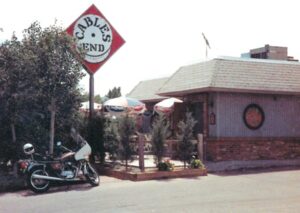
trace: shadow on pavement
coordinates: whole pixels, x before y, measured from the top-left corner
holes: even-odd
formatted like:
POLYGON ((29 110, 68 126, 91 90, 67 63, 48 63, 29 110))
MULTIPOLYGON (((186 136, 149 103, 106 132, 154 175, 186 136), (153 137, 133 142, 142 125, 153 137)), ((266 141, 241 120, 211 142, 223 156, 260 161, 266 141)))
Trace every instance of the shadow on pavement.
POLYGON ((61 192, 76 191, 87 191, 92 189, 93 187, 89 184, 85 182, 75 182, 73 183, 59 183, 51 186, 49 190, 47 192, 43 193, 35 193, 33 192, 29 189, 25 191, 22 191, 20 194, 25 197, 30 196, 41 196, 53 193, 61 192))

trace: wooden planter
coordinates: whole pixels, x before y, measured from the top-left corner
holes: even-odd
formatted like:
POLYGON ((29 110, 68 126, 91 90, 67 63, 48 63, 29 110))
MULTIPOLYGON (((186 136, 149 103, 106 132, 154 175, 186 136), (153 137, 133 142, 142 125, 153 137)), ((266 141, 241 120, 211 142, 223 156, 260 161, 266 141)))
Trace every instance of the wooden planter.
POLYGON ((142 172, 136 172, 136 173, 128 171, 128 172, 124 171, 110 170, 105 170, 101 172, 101 173, 105 175, 114 177, 119 179, 135 181, 140 181, 157 179, 170 178, 194 177, 197 176, 206 176, 207 174, 207 170, 205 169, 176 169, 173 171, 163 171, 153 170, 142 172))

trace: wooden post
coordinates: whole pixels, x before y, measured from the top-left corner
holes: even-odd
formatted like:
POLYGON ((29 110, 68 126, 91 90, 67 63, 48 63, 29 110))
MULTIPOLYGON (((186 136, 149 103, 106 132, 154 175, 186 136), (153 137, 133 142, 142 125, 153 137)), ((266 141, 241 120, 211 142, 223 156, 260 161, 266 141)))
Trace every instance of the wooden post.
POLYGON ((204 158, 203 147, 204 143, 203 142, 203 134, 199 134, 197 135, 198 143, 198 147, 197 145, 198 153, 198 157, 203 163, 204 158))
POLYGON ((144 172, 145 168, 144 163, 144 149, 145 139, 143 134, 138 134, 138 144, 139 160, 139 167, 142 172, 144 172))

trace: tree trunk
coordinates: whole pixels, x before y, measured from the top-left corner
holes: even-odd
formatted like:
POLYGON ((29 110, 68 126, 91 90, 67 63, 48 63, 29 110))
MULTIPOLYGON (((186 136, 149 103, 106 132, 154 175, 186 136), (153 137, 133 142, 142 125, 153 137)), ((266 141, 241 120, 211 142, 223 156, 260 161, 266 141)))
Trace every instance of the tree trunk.
POLYGON ((50 135, 49 150, 49 154, 53 154, 54 146, 54 142, 55 126, 55 113, 56 109, 55 102, 55 98, 52 98, 51 101, 50 110, 51 114, 50 129, 50 135))
POLYGON ((16 135, 15 124, 13 123, 12 122, 10 126, 11 126, 12 139, 13 143, 16 143, 16 135))

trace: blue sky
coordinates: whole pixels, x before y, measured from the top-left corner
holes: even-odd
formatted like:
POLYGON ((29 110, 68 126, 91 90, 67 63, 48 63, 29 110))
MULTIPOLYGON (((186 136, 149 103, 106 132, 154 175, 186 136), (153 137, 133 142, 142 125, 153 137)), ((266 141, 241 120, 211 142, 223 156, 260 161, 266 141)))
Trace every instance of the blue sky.
MULTIPOLYGON (((10 0, 1 2, 0 26, 3 30, 0 34, 0 41, 10 38, 14 30, 18 35, 34 21, 39 20, 44 27, 54 23, 56 18, 59 24, 66 28, 83 12, 92 4, 95 4, 123 38, 127 42, 95 73, 95 93, 104 96, 113 86, 121 86, 123 95, 128 93, 139 81, 169 76, 175 72, 181 66, 205 60, 205 43, 202 36, 203 31, 211 45, 208 56, 212 58, 218 56, 239 56, 250 49, 264 46, 266 44, 289 47, 289 54, 300 60, 300 30, 298 30, 300 15, 297 1, 288 0, 282 1, 277 0, 269 1, 254 0, 250 1, 226 0, 128 0, 102 0, 97 1, 85 0, 74 0, 70 1, 64 0, 25 0, 10 0)), ((88 92, 88 75, 80 84, 88 92)))

